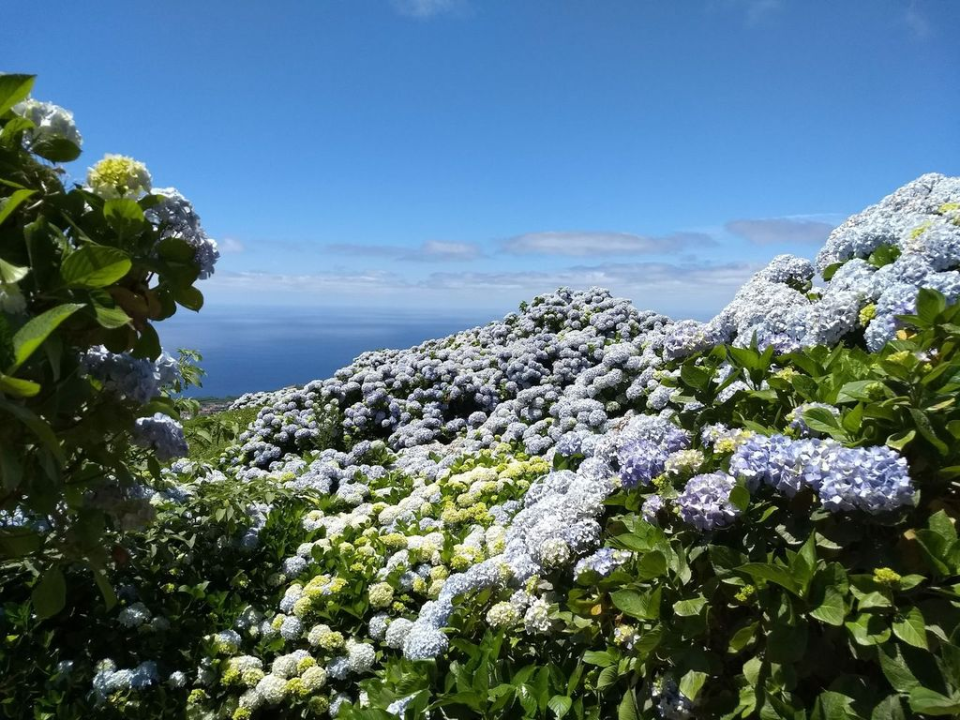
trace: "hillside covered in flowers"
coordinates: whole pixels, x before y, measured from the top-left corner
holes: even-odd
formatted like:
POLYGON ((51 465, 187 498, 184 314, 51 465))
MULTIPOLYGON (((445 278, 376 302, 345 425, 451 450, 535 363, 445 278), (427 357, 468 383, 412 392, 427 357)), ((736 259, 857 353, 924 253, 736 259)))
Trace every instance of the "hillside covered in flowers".
MULTIPOLYGON (((368 352, 327 380, 240 398, 221 420, 244 418, 215 453, 184 458, 189 440, 209 444, 216 418, 201 435, 183 434, 176 391, 196 377, 189 357, 177 361, 145 345, 149 323, 203 303, 192 284, 212 273, 217 249, 180 193, 153 190, 143 165, 108 157, 74 190, 44 188, 57 212, 36 209, 15 194, 52 178, 3 185, 0 298, 7 327, 26 328, 52 292, 62 293, 89 325, 61 325, 75 351, 55 377, 46 365, 20 380, 21 363, 5 364, 0 410, 21 422, 1 438, 28 454, 3 456, 0 675, 0 712, 8 717, 372 718, 859 718, 875 720, 960 714, 960 547, 956 529, 960 467, 960 321, 960 179, 926 174, 838 226, 814 260, 777 256, 711 321, 673 320, 598 288, 541 294, 501 320, 408 349, 368 352), (79 218, 63 226, 56 262, 70 270, 75 254, 140 237, 141 249, 104 252, 84 281, 33 288, 27 278, 42 278, 31 238, 64 216, 79 218), (36 480, 49 470, 37 448, 48 442, 61 449, 56 492, 36 480), (77 383, 39 406, 21 382, 59 383, 77 383), (112 428, 93 452, 73 427, 100 413, 93 430, 112 428), (51 440, 32 418, 48 421, 58 434, 51 440)), ((64 139, 79 147, 79 135, 59 108, 0 104, 7 166, 64 139)))

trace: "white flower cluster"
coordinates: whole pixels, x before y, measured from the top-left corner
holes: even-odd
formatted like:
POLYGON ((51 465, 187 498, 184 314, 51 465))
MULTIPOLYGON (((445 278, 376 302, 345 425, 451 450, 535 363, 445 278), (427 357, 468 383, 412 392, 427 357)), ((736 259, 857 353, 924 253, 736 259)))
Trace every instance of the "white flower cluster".
POLYGON ((82 138, 75 124, 73 114, 69 111, 55 104, 35 100, 31 98, 17 104, 13 108, 13 112, 31 121, 35 125, 25 134, 24 141, 28 149, 37 142, 43 140, 55 140, 60 139, 68 141, 79 148, 82 144, 82 138))

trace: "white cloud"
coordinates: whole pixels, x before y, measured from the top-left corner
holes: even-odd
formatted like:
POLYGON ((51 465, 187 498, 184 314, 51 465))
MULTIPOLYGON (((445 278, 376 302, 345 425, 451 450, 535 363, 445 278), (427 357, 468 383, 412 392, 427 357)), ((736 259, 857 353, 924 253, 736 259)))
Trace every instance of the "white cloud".
POLYGON ((751 219, 734 220, 726 223, 725 228, 728 232, 744 238, 755 244, 762 245, 801 243, 822 244, 837 225, 819 220, 815 220, 808 218, 783 218, 751 219))
POLYGON ((465 5, 465 0, 392 0, 393 5, 398 12, 407 16, 425 19, 436 16, 441 14, 453 12, 461 8, 465 5))
POLYGON ((526 255, 599 256, 641 254, 673 254, 692 246, 713 245, 714 241, 707 235, 699 233, 678 233, 661 237, 651 237, 619 232, 599 232, 551 231, 525 234, 508 239, 503 244, 503 250, 509 254, 526 255))
POLYGON ((229 237, 218 242, 218 248, 222 254, 236 254, 244 252, 245 248, 244 244, 240 241, 229 237))
POLYGON ((439 301, 446 308, 513 308, 521 301, 563 287, 582 289, 596 286, 608 288, 615 294, 631 298, 639 308, 651 309, 677 317, 709 318, 730 301, 741 286, 760 267, 749 263, 704 264, 632 263, 609 263, 594 265, 581 265, 555 271, 471 272, 435 272, 418 281, 387 272, 331 272, 308 274, 219 273, 205 284, 223 300, 246 303, 254 301, 278 304, 290 303, 290 295, 295 295, 297 304, 347 304, 351 306, 413 308, 436 307, 439 301))
POLYGON ((327 244, 326 250, 335 254, 368 257, 382 257, 411 262, 464 262, 483 257, 483 253, 477 244, 465 242, 427 241, 416 248, 391 245, 372 245, 353 243, 327 244))
POLYGON ((920 8, 919 3, 915 2, 911 2, 905 13, 904 17, 906 24, 914 38, 921 40, 928 38, 933 33, 933 28, 925 13, 920 8))

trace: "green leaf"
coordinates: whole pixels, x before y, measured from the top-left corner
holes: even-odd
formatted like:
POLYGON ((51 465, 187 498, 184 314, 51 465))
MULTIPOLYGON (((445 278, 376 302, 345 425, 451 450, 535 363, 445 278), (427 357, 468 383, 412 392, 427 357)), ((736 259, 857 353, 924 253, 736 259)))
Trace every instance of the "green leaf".
POLYGON ((14 364, 8 371, 12 373, 16 371, 56 329, 63 322, 74 313, 85 306, 78 304, 65 304, 53 308, 33 318, 18 330, 14 335, 13 342, 15 359, 14 364))
POLYGON ((0 283, 9 284, 18 282, 26 277, 30 271, 30 267, 20 267, 12 264, 0 259, 0 283))
POLYGON ((878 268, 885 266, 893 262, 900 256, 901 252, 900 248, 892 244, 881 245, 881 246, 874 250, 868 258, 868 262, 878 268))
POLYGON ((954 716, 960 713, 960 697, 948 697, 928 688, 918 687, 911 690, 909 697, 910 708, 915 712, 933 716, 954 716))
POLYGON ((142 209, 137 202, 131 199, 121 198, 107 201, 103 208, 103 214, 109 225, 123 238, 138 233, 146 227, 147 223, 142 209))
POLYGON ((46 135, 42 135, 38 138, 33 140, 30 145, 30 150, 35 154, 51 162, 60 163, 70 162, 77 159, 81 153, 81 148, 67 138, 46 135))
POLYGON ((27 408, 8 402, 0 397, 0 410, 4 411, 15 417, 38 437, 51 452, 60 464, 65 463, 65 456, 56 435, 46 422, 27 408))
POLYGON ((859 613, 854 619, 844 623, 857 644, 865 646, 879 645, 885 643, 891 637, 891 631, 880 616, 869 613, 859 613))
POLYGON ((97 321, 102 327, 110 329, 126 326, 131 324, 131 319, 123 309, 118 307, 108 307, 95 303, 92 308, 97 321))
POLYGON ((936 320, 938 315, 943 312, 946 307, 946 301, 945 296, 935 290, 927 288, 921 288, 918 293, 917 300, 917 315, 929 325, 933 325, 936 320))
POLYGON ((612 686, 619 680, 620 674, 616 666, 615 665, 603 668, 598 677, 596 683, 597 689, 602 690, 612 686))
POLYGON ((877 705, 876 705, 871 714, 870 720, 906 720, 901 701, 898 695, 894 694, 889 696, 877 705))
POLYGON ((41 537, 34 531, 29 528, 0 528, 0 556, 11 558, 23 557, 39 550, 42 544, 41 537))
POLYGON ((829 625, 838 627, 842 625, 846 616, 846 611, 844 601, 842 596, 834 587, 825 587, 823 598, 819 605, 810 611, 810 615, 824 623, 829 625))
POLYGON ((729 498, 731 503, 742 512, 746 510, 750 503, 750 491, 743 485, 738 484, 731 492, 729 498))
POLYGON ((176 289, 174 295, 177 303, 190 310, 197 312, 203 307, 204 302, 204 298, 201 292, 196 287, 189 286, 176 289))
POLYGON ((828 282, 832 279, 833 276, 839 268, 845 263, 839 262, 830 265, 825 268, 822 274, 823 279, 828 282))
POLYGON ((124 277, 133 266, 128 254, 116 248, 97 245, 86 245, 66 257, 61 267, 61 277, 67 286, 81 288, 101 288, 111 285, 124 277))
POLYGON ((640 718, 633 689, 629 689, 623 697, 618 707, 617 720, 640 720, 640 718))
POLYGON ((749 574, 752 578, 764 580, 778 584, 793 593, 798 595, 798 588, 795 580, 789 570, 780 566, 767 563, 748 563, 737 568, 737 571, 749 574))
POLYGON ((808 409, 803 412, 803 418, 806 424, 813 430, 833 436, 842 436, 846 433, 841 426, 839 418, 825 408, 814 407, 808 409))
POLYGON ((616 655, 608 651, 585 651, 583 658, 583 662, 588 664, 595 665, 599 667, 608 667, 614 665, 618 659, 616 655))
POLYGON ((900 618, 894 621, 892 627, 894 634, 903 641, 911 645, 925 650, 928 649, 925 620, 920 610, 916 607, 912 607, 900 618))
POLYGON ((566 716, 572 707, 572 700, 570 697, 558 695, 554 695, 548 701, 547 706, 554 714, 558 720, 566 716))
POLYGON ((641 579, 646 580, 652 579, 663 575, 667 569, 667 561, 665 555, 660 551, 653 551, 643 555, 638 565, 638 570, 637 574, 641 579))
POLYGON ((700 597, 678 601, 673 606, 674 612, 677 616, 684 617, 690 617, 700 615, 707 603, 707 600, 701 596, 700 597))
POLYGON ((708 676, 706 673, 694 670, 689 670, 681 679, 679 686, 679 691, 692 702, 695 701, 708 676))
POLYGON ((926 439, 943 455, 947 455, 949 451, 948 447, 937 435, 928 417, 923 411, 916 408, 910 408, 909 411, 921 435, 926 439))
POLYGON ((911 430, 902 431, 889 435, 886 441, 886 445, 896 450, 900 451, 916 438, 916 431, 911 429, 911 430))
POLYGON ((26 189, 15 190, 8 198, 0 199, 0 225, 15 211, 17 207, 34 194, 37 191, 26 189))
POLYGON ((3 115, 15 105, 28 97, 33 86, 35 76, 23 74, 2 74, 0 77, 0 115, 3 115))
POLYGON ((169 237, 161 241, 157 247, 158 255, 163 259, 174 262, 190 262, 194 260, 196 256, 196 249, 191 245, 181 238, 175 237, 169 237))
POLYGON ((681 368, 681 379, 688 385, 698 390, 702 390, 708 387, 711 381, 711 374, 706 370, 690 363, 686 363, 681 368))
POLYGON ((892 687, 900 693, 908 693, 915 688, 920 686, 920 682, 906 664, 899 646, 895 643, 891 643, 878 648, 878 656, 882 672, 892 687))
POLYGON ((12 397, 34 397, 40 392, 41 388, 40 384, 32 381, 16 378, 0 373, 0 392, 12 397))
POLYGON ((754 641, 759 624, 757 622, 753 622, 737 630, 731 638, 728 645, 728 652, 734 654, 738 653, 754 641))
POLYGON ((650 593, 642 593, 635 590, 626 589, 613 592, 610 596, 614 605, 626 614, 639 619, 646 619, 650 620, 659 618, 659 612, 661 593, 662 588, 658 587, 650 593))
POLYGON ((52 567, 47 570, 33 589, 31 595, 35 611, 39 617, 44 619, 52 617, 61 611, 65 605, 66 599, 66 584, 62 571, 57 567, 52 567))

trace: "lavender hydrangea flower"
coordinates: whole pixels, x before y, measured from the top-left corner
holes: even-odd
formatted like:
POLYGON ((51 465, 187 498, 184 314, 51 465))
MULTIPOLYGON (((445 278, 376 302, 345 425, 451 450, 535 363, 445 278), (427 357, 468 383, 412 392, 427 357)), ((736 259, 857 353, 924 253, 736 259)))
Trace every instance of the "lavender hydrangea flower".
POLYGON ((730 495, 736 484, 736 480, 722 471, 694 476, 688 481, 677 500, 677 504, 682 520, 702 531, 711 531, 728 525, 740 514, 739 509, 730 502, 730 495))
POLYGON ((182 426, 174 419, 161 413, 156 413, 151 417, 136 419, 134 430, 134 440, 137 445, 154 451, 158 460, 163 462, 185 456, 189 453, 182 426))

